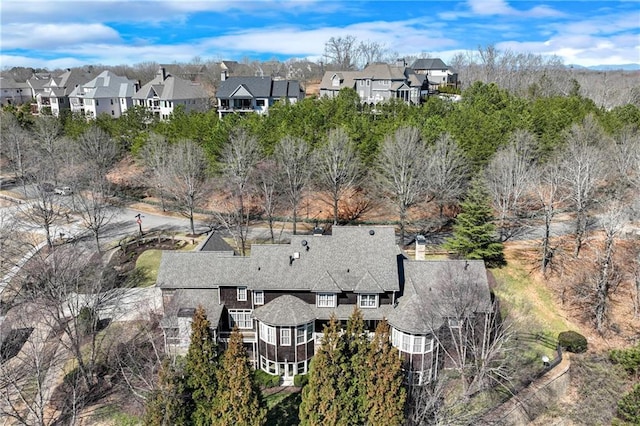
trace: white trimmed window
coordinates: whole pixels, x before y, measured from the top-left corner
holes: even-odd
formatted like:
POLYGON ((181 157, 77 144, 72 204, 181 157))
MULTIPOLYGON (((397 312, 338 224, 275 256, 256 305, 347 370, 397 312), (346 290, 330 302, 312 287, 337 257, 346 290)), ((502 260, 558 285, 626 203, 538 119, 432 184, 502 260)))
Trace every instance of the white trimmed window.
POLYGON ((282 328, 280 331, 280 345, 283 346, 290 346, 291 344, 291 330, 288 328, 282 328))
POLYGON ((275 327, 266 325, 267 324, 261 323, 260 324, 260 339, 270 344, 274 344, 276 343, 275 334, 276 336, 276 331, 275 327))
POLYGON ((237 301, 246 301, 247 299, 247 288, 245 287, 238 287, 237 290, 237 301))
POLYGON ((298 345, 303 344, 312 340, 313 336, 314 328, 314 323, 310 321, 310 323, 296 327, 296 344, 298 345))
POLYGON ((251 310, 229 310, 229 320, 231 327, 236 326, 240 329, 252 329, 253 325, 251 315, 251 310))
POLYGON ((460 328, 462 324, 462 323, 459 319, 455 318, 448 318, 448 324, 450 328, 460 328))
POLYGON ((361 294, 358 296, 359 302, 359 307, 362 308, 377 308, 378 306, 378 295, 376 294, 361 294))
POLYGON ((317 308, 318 307, 335 307, 336 305, 336 294, 334 293, 318 293, 316 297, 317 308))
POLYGON ((392 328, 392 345, 397 348, 402 352, 418 354, 427 353, 431 352, 433 349, 433 339, 430 339, 426 336, 413 335, 402 332, 392 328))
POLYGON ((255 291, 253 292, 254 300, 254 304, 257 305, 264 305, 264 291, 255 291))

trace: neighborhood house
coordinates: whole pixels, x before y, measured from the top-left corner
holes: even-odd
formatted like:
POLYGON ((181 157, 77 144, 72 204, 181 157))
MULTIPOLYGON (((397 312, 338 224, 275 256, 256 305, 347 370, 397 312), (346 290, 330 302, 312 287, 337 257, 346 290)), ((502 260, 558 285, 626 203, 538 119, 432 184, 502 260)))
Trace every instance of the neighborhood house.
POLYGON ((392 343, 399 351, 408 380, 415 384, 427 383, 446 365, 442 350, 452 329, 459 328, 466 321, 487 318, 493 313, 487 274, 483 261, 450 260, 430 261, 409 259, 398 247, 393 226, 333 226, 332 235, 293 235, 289 244, 253 244, 250 257, 236 256, 231 248, 216 234, 212 234, 200 250, 193 252, 163 252, 157 283, 162 290, 164 313, 162 324, 168 349, 180 352, 188 350, 191 318, 198 304, 205 309, 218 342, 225 344, 234 326, 242 332, 244 343, 254 366, 270 374, 281 376, 287 384, 298 374, 307 374, 311 360, 321 342, 323 328, 333 314, 344 324, 357 306, 361 310, 369 332, 373 333, 378 322, 385 319, 390 323, 392 343))

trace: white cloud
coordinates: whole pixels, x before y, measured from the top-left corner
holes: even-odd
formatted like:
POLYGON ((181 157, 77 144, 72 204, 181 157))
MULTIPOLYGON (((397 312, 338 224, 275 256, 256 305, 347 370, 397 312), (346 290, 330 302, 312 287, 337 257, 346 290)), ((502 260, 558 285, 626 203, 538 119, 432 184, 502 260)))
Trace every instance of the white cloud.
POLYGON ((108 26, 100 24, 90 24, 86 25, 78 24, 8 24, 2 26, 1 33, 0 47, 4 50, 11 49, 50 49, 74 45, 78 43, 103 41, 106 42, 114 42, 120 40, 118 32, 108 26))

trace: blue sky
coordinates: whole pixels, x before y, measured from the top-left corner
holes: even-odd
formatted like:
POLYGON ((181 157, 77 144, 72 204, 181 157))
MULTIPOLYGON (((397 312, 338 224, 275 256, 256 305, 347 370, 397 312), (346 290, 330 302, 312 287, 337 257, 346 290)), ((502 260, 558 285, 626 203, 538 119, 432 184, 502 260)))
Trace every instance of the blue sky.
POLYGON ((27 66, 53 68, 63 68, 85 64, 133 64, 150 61, 161 63, 187 62, 196 57, 206 60, 256 60, 300 58, 319 60, 329 37, 355 36, 359 41, 375 41, 398 56, 427 54, 447 60, 457 53, 477 51, 478 46, 495 45, 499 50, 557 56, 566 63, 586 66, 640 63, 640 0, 614 1, 549 1, 545 2, 496 0, 330 1, 297 0, 292 1, 255 0, 249 1, 111 1, 61 1, 1 0, 0 67, 27 66))

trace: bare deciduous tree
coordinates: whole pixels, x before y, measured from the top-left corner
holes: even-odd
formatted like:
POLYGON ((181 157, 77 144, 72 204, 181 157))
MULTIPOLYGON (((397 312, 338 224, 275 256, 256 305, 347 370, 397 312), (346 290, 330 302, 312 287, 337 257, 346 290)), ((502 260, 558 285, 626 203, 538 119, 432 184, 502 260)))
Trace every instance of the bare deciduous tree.
POLYGON ((38 146, 39 150, 46 159, 46 163, 52 172, 52 178, 55 185, 58 185, 58 179, 61 163, 61 151, 64 149, 63 144, 62 133, 63 127, 59 118, 52 116, 42 115, 35 118, 33 132, 35 139, 39 142, 38 146))
POLYGON ((9 161, 15 177, 21 181, 24 194, 27 195, 26 183, 30 175, 34 168, 34 162, 35 156, 34 145, 27 131, 21 127, 17 119, 11 114, 7 112, 2 112, 0 116, 0 136, 1 140, 0 149, 9 161))
POLYGON ((117 143, 105 132, 95 125, 91 125, 78 139, 75 144, 75 149, 78 161, 82 168, 81 175, 84 176, 84 180, 89 181, 101 193, 109 196, 108 191, 109 184, 107 181, 107 175, 117 160, 119 155, 119 149, 117 143))
POLYGON ((605 136, 593 116, 587 116, 582 124, 572 126, 567 136, 566 146, 561 156, 562 181, 568 193, 568 198, 572 202, 575 215, 575 244, 574 257, 579 256, 585 236, 589 210, 596 201, 595 192, 608 172, 607 159, 609 158, 603 150, 605 136))
POLYGON ((203 149, 193 141, 189 140, 181 140, 171 147, 167 163, 168 167, 164 178, 163 177, 164 186, 180 208, 183 215, 189 219, 190 225, 191 233, 195 235, 194 214, 197 204, 203 195, 207 181, 207 173, 208 163, 203 149))
POLYGON ((303 195, 305 188, 309 182, 311 174, 311 148, 303 139, 286 136, 276 146, 274 152, 274 157, 282 175, 283 192, 285 193, 290 205, 292 209, 293 233, 295 235, 297 231, 297 219, 299 205, 303 195))
POLYGON ((104 195, 105 187, 97 188, 92 185, 74 195, 76 210, 81 218, 82 226, 93 234, 94 239, 98 253, 101 253, 100 237, 103 232, 117 213, 117 206, 112 198, 104 195))
POLYGON ((379 171, 380 181, 384 195, 395 204, 400 221, 400 243, 404 245, 405 229, 407 219, 408 209, 420 201, 427 190, 427 184, 428 158, 426 149, 418 129, 414 127, 401 127, 392 135, 386 135, 380 154, 379 162, 381 166, 379 171))
POLYGON ((434 145, 428 148, 429 163, 428 166, 428 175, 429 191, 438 205, 440 218, 442 219, 445 205, 458 201, 463 194, 464 194, 469 172, 468 163, 463 152, 458 146, 455 140, 447 133, 440 136, 436 141, 434 145))
POLYGON ((326 144, 318 148, 316 157, 317 161, 317 167, 316 171, 317 184, 320 189, 330 193, 332 204, 334 221, 334 225, 338 225, 339 213, 339 203, 345 192, 353 188, 356 184, 361 172, 361 163, 352 142, 349 137, 343 129, 334 129, 329 132, 326 144))
POLYGON ((498 217, 501 242, 509 239, 515 232, 511 225, 518 214, 522 197, 530 183, 535 155, 534 150, 536 143, 534 135, 525 130, 516 130, 510 138, 508 145, 498 150, 485 169, 485 179, 494 207, 499 213, 498 217))
POLYGON ((354 68, 358 53, 357 41, 355 37, 350 35, 343 37, 331 37, 325 44, 325 49, 324 54, 327 63, 333 64, 338 70, 351 70, 354 68))
POLYGON ((257 164, 256 169, 256 184, 261 202, 263 212, 266 216, 270 233, 271 243, 275 242, 274 227, 274 221, 275 213, 282 203, 282 185, 276 163, 272 160, 266 159, 257 164))
POLYGON ((140 156, 146 167, 151 173, 153 177, 153 182, 160 198, 162 210, 166 212, 165 197, 164 178, 167 174, 170 146, 166 138, 155 133, 152 133, 140 152, 140 156))
POLYGON ((222 164, 223 179, 230 188, 233 197, 235 201, 236 219, 234 228, 239 242, 242 255, 246 255, 246 243, 250 217, 250 211, 245 204, 257 163, 261 157, 261 153, 257 138, 248 134, 245 130, 241 129, 231 133, 228 143, 227 143, 223 149, 221 160, 222 164))

